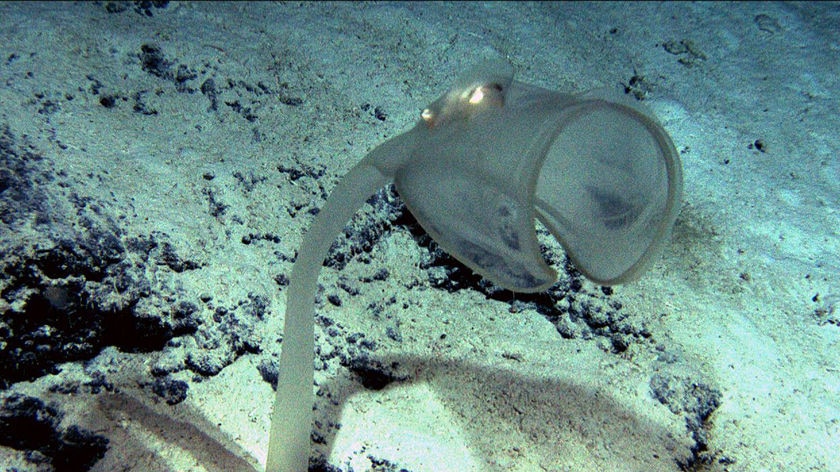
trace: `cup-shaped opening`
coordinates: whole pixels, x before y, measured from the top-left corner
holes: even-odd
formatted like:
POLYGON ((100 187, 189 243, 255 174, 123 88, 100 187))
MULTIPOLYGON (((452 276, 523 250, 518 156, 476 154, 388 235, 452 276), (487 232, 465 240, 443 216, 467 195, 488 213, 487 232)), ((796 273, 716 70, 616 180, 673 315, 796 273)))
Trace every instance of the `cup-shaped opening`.
POLYGON ((535 204, 537 215, 564 247, 577 267, 589 278, 599 283, 614 284, 632 280, 644 270, 667 238, 678 209, 681 183, 680 166, 676 150, 662 128, 647 115, 635 107, 601 99, 584 99, 568 110, 559 120, 553 139, 549 142, 535 188, 535 204))

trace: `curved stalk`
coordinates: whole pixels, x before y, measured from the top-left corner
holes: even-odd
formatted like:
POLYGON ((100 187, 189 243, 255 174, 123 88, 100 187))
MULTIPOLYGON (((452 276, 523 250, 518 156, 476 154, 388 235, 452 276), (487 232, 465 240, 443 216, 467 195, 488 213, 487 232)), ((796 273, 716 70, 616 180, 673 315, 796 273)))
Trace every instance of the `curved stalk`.
POLYGON ((389 179, 365 160, 350 171, 335 188, 312 224, 303 241, 293 268, 287 298, 282 348, 274 409, 272 415, 266 468, 266 472, 307 472, 312 424, 314 366, 314 303, 320 269, 331 245, 337 235, 371 194, 388 183, 389 179))

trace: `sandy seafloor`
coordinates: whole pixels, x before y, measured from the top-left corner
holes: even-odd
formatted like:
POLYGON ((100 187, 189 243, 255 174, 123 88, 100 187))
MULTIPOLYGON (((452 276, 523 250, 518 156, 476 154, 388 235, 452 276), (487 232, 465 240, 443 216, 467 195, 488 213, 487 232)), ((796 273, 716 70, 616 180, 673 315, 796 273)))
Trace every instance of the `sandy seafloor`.
POLYGON ((308 225, 336 182, 375 145, 413 126, 423 107, 444 92, 463 69, 489 50, 510 60, 518 80, 570 93, 606 87, 625 90, 651 108, 673 138, 683 163, 686 188, 673 236, 661 259, 637 282, 605 290, 564 269, 562 250, 546 240, 546 251, 563 275, 548 294, 526 296, 495 290, 438 250, 392 192, 381 191, 347 229, 322 272, 317 308, 316 403, 312 465, 318 471, 840 471, 840 118, 840 6, 836 3, 395 3, 16 3, 0 3, 0 431, 0 471, 198 471, 259 470, 264 462, 287 286, 292 262, 308 225))

